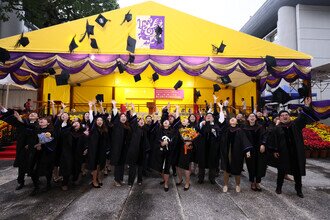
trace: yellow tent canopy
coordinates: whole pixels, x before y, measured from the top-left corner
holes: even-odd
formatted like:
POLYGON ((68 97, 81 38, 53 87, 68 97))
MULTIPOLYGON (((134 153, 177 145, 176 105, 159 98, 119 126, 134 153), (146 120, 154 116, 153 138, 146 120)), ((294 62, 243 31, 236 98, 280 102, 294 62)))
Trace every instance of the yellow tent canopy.
POLYGON ((168 75, 178 68, 189 74, 202 77, 216 81, 222 76, 230 74, 232 81, 231 85, 235 87, 250 81, 250 77, 269 75, 263 58, 267 55, 275 57, 277 61, 277 66, 273 68, 272 75, 277 78, 283 78, 290 80, 309 77, 311 56, 291 49, 268 42, 251 36, 198 18, 151 1, 103 13, 104 17, 109 20, 103 28, 95 22, 96 15, 23 34, 29 38, 30 43, 25 47, 14 47, 20 35, 0 39, 0 47, 7 49, 11 52, 11 59, 4 65, 0 65, 0 73, 5 74, 9 72, 14 73, 16 80, 28 81, 28 74, 34 82, 37 75, 42 74, 46 68, 53 67, 59 74, 61 69, 67 69, 72 73, 69 82, 74 83, 82 82, 108 74, 116 70, 117 59, 126 65, 129 53, 126 49, 128 35, 138 40, 135 52, 136 58, 134 63, 127 66, 127 72, 134 74, 141 73, 149 65, 162 75, 168 75), (142 44, 152 40, 155 35, 155 29, 158 24, 163 28, 162 39, 163 49, 142 48, 142 44), (90 25, 94 25, 94 34, 89 37, 96 39, 99 49, 91 49, 90 40, 87 36, 80 44, 79 40, 85 31, 87 20, 90 25), (212 45, 219 46, 222 41, 226 46, 223 53, 214 54, 212 45), (78 46, 73 53, 69 54, 69 44, 74 36, 78 46), (125 15, 129 10, 133 17, 130 22, 125 22, 121 25, 125 15), (150 37, 146 40, 141 38, 150 37))

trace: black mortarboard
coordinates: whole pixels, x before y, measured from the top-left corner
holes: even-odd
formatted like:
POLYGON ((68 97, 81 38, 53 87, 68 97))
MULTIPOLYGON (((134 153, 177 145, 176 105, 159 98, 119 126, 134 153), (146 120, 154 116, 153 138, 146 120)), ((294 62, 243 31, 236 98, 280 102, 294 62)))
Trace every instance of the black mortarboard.
POLYGON ((96 98, 96 100, 100 102, 104 102, 104 95, 102 94, 97 94, 95 98, 96 98))
POLYGON ((214 92, 217 92, 222 89, 221 88, 218 84, 213 84, 213 88, 214 92))
POLYGON ((137 82, 141 80, 141 75, 139 74, 135 75, 134 76, 134 81, 137 82))
POLYGON ((125 21, 130 22, 132 19, 132 14, 130 13, 130 9, 125 15, 124 19, 121 24, 122 25, 125 21))
POLYGON ((84 39, 87 33, 88 38, 90 38, 90 35, 94 35, 94 27, 93 25, 89 25, 88 20, 86 22, 86 28, 85 32, 82 37, 79 41, 80 42, 82 42, 84 39))
POLYGON ((48 68, 45 72, 49 73, 49 75, 55 75, 56 74, 56 70, 55 72, 54 68, 48 68))
POLYGON ((223 84, 228 84, 232 82, 228 74, 227 76, 225 76, 221 77, 221 80, 223 84))
POLYGON ((271 68, 274 67, 277 65, 276 58, 272 56, 268 55, 266 55, 265 59, 267 71, 270 72, 274 69, 271 68))
POLYGON ((310 96, 309 94, 309 90, 307 86, 304 84, 302 84, 302 87, 298 89, 298 91, 300 98, 303 98, 302 102, 304 101, 306 97, 310 96))
POLYGON ((158 73, 155 72, 154 74, 153 72, 152 79, 154 82, 158 80, 159 78, 159 77, 158 73))
POLYGON ((70 76, 70 74, 68 70, 62 70, 61 74, 60 75, 56 75, 55 77, 56 81, 56 85, 58 86, 62 85, 66 85, 68 84, 68 80, 70 76))
POLYGON ((219 53, 223 53, 226 46, 223 42, 223 40, 218 48, 217 46, 216 46, 212 44, 213 52, 214 53, 218 54, 219 53))
POLYGON ((291 100, 291 99, 290 95, 283 90, 283 89, 279 87, 279 88, 276 89, 273 93, 272 101, 277 102, 283 104, 284 104, 291 100))
POLYGON ((119 61, 117 61, 116 65, 117 65, 119 72, 122 73, 126 70, 124 65, 119 61))
POLYGON ((182 85, 183 83, 180 79, 174 86, 175 91, 176 90, 180 88, 182 85))
POLYGON ((133 54, 129 54, 129 58, 127 63, 134 63, 135 59, 135 56, 133 54))
POLYGON ((127 45, 126 50, 132 53, 136 52, 135 51, 136 39, 132 38, 133 37, 128 36, 127 41, 127 45))
POLYGON ((98 49, 98 47, 96 39, 92 38, 91 39, 91 43, 90 44, 93 49, 98 49))
POLYGON ((104 27, 109 20, 105 18, 102 14, 99 14, 95 21, 97 23, 102 27, 104 27))
POLYGON ((201 96, 201 95, 200 91, 198 91, 196 90, 194 95, 196 96, 194 97, 198 97, 197 98, 201 96))
POLYGON ((156 35, 161 35, 163 31, 163 29, 158 25, 155 30, 156 35))
POLYGON ((4 64, 6 64, 4 63, 10 59, 10 55, 9 51, 5 49, 0 47, 0 62, 4 64))
POLYGON ((71 54, 75 48, 76 49, 78 46, 75 41, 75 36, 74 36, 71 41, 69 45, 69 50, 71 54))
POLYGON ((24 47, 28 45, 29 44, 29 40, 28 37, 24 37, 24 34, 22 33, 19 40, 17 42, 15 46, 15 48, 16 48, 22 45, 24 47))

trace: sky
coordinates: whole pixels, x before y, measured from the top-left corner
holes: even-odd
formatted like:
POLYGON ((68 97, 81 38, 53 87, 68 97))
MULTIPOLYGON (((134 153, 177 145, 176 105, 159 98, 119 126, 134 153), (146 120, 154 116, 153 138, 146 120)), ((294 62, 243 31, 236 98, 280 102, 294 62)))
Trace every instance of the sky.
MULTIPOLYGON (((153 1, 184 12, 192 15, 212 22, 235 30, 240 30, 241 28, 249 19, 262 5, 266 0, 153 0, 153 1)), ((148 0, 117 0, 121 8, 129 6, 147 1, 148 0)))

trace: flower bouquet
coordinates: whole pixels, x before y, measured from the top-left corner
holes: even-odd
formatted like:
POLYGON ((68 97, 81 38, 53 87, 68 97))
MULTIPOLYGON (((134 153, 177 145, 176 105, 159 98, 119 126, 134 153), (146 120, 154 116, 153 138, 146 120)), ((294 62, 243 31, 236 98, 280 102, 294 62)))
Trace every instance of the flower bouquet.
POLYGON ((45 144, 50 142, 55 138, 51 137, 51 134, 52 133, 48 132, 43 133, 45 132, 38 134, 39 142, 41 144, 45 144))
POLYGON ((180 135, 183 140, 185 144, 184 145, 184 154, 187 154, 187 151, 192 149, 192 142, 197 136, 198 138, 199 133, 193 128, 180 128, 179 131, 180 135))

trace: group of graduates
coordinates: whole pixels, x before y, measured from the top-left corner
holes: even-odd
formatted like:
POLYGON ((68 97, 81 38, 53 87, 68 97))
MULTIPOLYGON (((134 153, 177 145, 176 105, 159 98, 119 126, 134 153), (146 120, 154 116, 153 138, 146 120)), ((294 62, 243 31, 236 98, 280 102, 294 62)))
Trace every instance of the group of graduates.
POLYGON ((144 117, 138 117, 133 104, 128 112, 119 112, 115 101, 112 101, 112 110, 107 114, 100 103, 101 111, 97 112, 95 102, 89 102, 89 112, 84 113, 82 121, 76 118, 71 121, 64 104, 56 116, 54 102, 50 102, 53 109, 53 116, 38 117, 37 113, 31 112, 25 120, 18 113, 0 106, 0 119, 6 121, 17 128, 17 153, 14 166, 18 167, 17 190, 23 189, 26 174, 32 178, 34 188, 30 195, 36 195, 39 191, 39 177, 45 176, 47 180, 47 189, 51 189, 51 181, 59 181, 61 176, 62 190, 67 190, 70 182, 75 185, 79 184, 87 165, 92 177, 91 186, 95 188, 102 188, 103 175, 109 171, 110 165, 114 167, 114 186, 120 186, 124 184, 124 170, 128 166, 128 185, 133 186, 137 175, 138 186, 142 184, 143 173, 152 170, 157 171, 162 177, 161 184, 166 193, 169 189, 169 178, 171 168, 173 175, 177 176, 176 186, 183 185, 185 191, 189 190, 191 170, 198 165, 198 183, 203 184, 205 177, 205 170, 208 169, 208 178, 211 184, 215 184, 215 179, 221 169, 223 172, 223 192, 227 192, 230 175, 234 176, 236 185, 235 191, 240 193, 240 177, 245 159, 252 191, 261 191, 260 181, 266 174, 267 165, 278 167, 278 172, 276 193, 281 194, 283 182, 285 175, 290 174, 294 177, 296 193, 299 197, 303 197, 301 177, 305 175, 305 163, 303 138, 301 132, 305 125, 317 120, 310 108, 311 98, 305 98, 305 105, 295 120, 291 120, 288 111, 283 110, 269 118, 267 114, 257 113, 252 113, 247 116, 240 114, 230 118, 228 114, 223 109, 223 105, 217 102, 217 97, 213 95, 214 101, 213 108, 209 108, 206 113, 197 115, 191 114, 186 118, 181 118, 178 105, 172 114, 169 104, 163 108, 161 114, 157 111, 152 115, 144 117), (192 140, 183 140, 179 132, 185 128, 191 128, 198 132, 198 136, 192 140))

